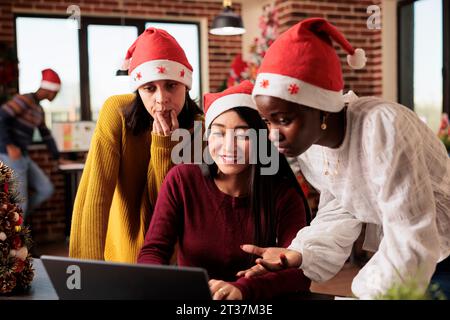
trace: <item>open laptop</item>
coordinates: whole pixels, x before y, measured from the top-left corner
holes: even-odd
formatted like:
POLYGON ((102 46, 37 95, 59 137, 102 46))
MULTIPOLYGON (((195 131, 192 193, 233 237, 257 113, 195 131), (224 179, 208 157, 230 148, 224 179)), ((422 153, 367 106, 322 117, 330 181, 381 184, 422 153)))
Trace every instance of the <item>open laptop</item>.
POLYGON ((100 299, 165 300, 212 300, 208 284, 208 276, 206 270, 201 268, 151 265, 117 263, 93 260, 83 260, 61 257, 42 255, 41 260, 55 289, 59 299, 100 299))

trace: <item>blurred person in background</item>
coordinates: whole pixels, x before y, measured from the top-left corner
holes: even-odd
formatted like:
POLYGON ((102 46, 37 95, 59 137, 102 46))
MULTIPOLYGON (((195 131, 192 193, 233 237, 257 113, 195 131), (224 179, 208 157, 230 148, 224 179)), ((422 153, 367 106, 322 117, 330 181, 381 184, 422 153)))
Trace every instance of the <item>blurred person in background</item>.
POLYGON ((42 70, 42 78, 39 89, 35 93, 19 94, 15 95, 12 99, 4 103, 0 108, 0 160, 13 169, 17 179, 17 190, 20 194, 21 204, 25 217, 35 208, 43 202, 50 198, 54 191, 53 184, 39 166, 29 157, 27 148, 32 142, 35 129, 38 129, 42 138, 52 155, 53 159, 58 160, 60 164, 67 162, 60 158, 58 150, 54 139, 50 131, 45 124, 45 114, 40 102, 45 99, 53 101, 61 87, 61 80, 57 73, 51 69, 42 70), (30 196, 28 192, 29 188, 35 190, 30 196))

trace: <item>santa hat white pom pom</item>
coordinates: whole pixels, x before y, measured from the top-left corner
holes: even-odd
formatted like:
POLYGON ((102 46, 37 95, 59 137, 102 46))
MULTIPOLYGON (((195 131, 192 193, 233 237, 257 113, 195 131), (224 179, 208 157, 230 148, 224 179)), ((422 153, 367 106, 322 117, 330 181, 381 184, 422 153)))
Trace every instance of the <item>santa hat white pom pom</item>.
POLYGON ((347 55, 347 61, 349 65, 352 69, 359 69, 363 68, 366 64, 367 59, 364 50, 360 48, 356 48, 354 54, 352 55, 347 55))

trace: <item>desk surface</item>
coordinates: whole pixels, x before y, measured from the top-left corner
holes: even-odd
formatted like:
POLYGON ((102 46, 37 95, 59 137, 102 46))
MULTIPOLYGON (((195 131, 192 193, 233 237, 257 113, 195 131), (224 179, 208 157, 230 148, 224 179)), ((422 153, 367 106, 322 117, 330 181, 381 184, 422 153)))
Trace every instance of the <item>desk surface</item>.
MULTIPOLYGON (((58 300, 57 294, 40 259, 33 259, 33 267, 35 270, 35 276, 30 289, 24 293, 13 295, 0 295, 0 300, 58 300)), ((276 301, 287 301, 310 300, 333 300, 334 296, 330 295, 308 292, 307 292, 284 296, 273 300, 276 301)))
POLYGON ((59 300, 56 292, 40 259, 33 259, 33 267, 35 270, 34 280, 31 284, 31 288, 27 292, 14 295, 0 295, 0 300, 4 299, 11 300, 59 300))

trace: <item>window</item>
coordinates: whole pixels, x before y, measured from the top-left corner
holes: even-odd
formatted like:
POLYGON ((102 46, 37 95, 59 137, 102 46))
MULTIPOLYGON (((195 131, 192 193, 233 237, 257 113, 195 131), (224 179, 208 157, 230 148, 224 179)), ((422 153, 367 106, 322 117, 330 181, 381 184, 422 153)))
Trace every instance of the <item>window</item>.
POLYGON ((424 119, 435 132, 438 130, 442 111, 443 79, 442 75, 443 57, 443 43, 442 34, 443 30, 442 19, 442 4, 441 0, 423 0, 415 2, 414 15, 414 109, 417 114, 424 119))
POLYGON ((46 122, 50 128, 53 121, 63 121, 96 120, 99 112, 105 100, 111 95, 131 92, 127 76, 115 76, 116 72, 123 62, 126 52, 137 37, 150 25, 165 29, 174 36, 183 48, 194 70, 193 75, 193 86, 190 92, 191 97, 201 103, 201 98, 200 35, 198 22, 149 21, 140 19, 122 18, 111 18, 81 17, 81 29, 77 29, 78 22, 66 17, 17 14, 15 18, 16 27, 17 50, 19 61, 19 84, 20 92, 34 92, 39 86, 42 69, 50 67, 60 74, 62 82, 62 88, 54 101, 50 103, 46 101, 41 102, 46 112, 46 122))
POLYGON ((433 131, 437 133, 442 111, 449 109, 444 103, 444 87, 448 86, 444 71, 444 64, 449 58, 444 56, 444 8, 444 0, 420 0, 416 1, 404 1, 399 4, 398 16, 399 38, 398 58, 399 68, 399 102, 414 110, 422 120, 426 122, 433 131))
POLYGON ((52 102, 46 100, 41 102, 46 114, 46 122, 50 129, 53 121, 76 121, 80 119, 80 84, 79 61, 78 31, 75 20, 55 18, 16 17, 16 34, 17 52, 19 63, 19 93, 35 92, 39 87, 41 79, 41 71, 46 68, 53 68, 59 75, 62 82, 61 90, 52 102))
POLYGON ((130 89, 128 77, 116 76, 116 71, 120 68, 125 57, 126 52, 132 43, 134 42, 138 35, 137 27, 131 26, 103 25, 88 25, 88 36, 89 78, 90 105, 92 120, 97 120, 99 112, 105 100, 111 95, 118 94, 129 93, 130 89))

